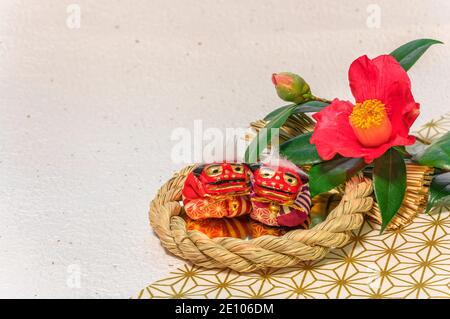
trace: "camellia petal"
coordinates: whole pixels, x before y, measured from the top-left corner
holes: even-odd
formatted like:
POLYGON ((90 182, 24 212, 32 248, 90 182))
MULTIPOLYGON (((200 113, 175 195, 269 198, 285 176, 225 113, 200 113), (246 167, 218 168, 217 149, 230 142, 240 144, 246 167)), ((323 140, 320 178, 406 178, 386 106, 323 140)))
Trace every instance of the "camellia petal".
POLYGON ((311 138, 310 143, 315 144, 320 157, 325 160, 330 160, 338 153, 344 156, 347 156, 341 152, 348 153, 346 152, 361 147, 349 123, 349 117, 354 106, 349 102, 336 99, 335 98, 330 105, 321 111, 313 115, 313 118, 317 120, 317 123, 311 138))
POLYGON ((357 103, 361 103, 369 99, 374 99, 378 97, 378 87, 373 84, 378 82, 379 75, 379 71, 372 61, 365 55, 359 58, 352 63, 349 70, 349 75, 348 73, 350 87, 353 95, 357 103))
POLYGON ((357 108, 349 102, 336 99, 327 107, 313 116, 318 121, 310 142, 315 145, 319 156, 325 160, 331 160, 337 153, 344 157, 363 158, 367 164, 381 156, 391 147, 396 146, 410 145, 415 142, 415 138, 409 132, 411 126, 419 114, 419 104, 415 102, 411 90, 411 84, 408 75, 398 62, 390 55, 382 55, 372 60, 365 56, 360 57, 351 64, 349 71, 349 80, 351 89, 357 104, 357 108), (384 134, 384 130, 391 133, 384 134))
POLYGON ((377 99, 384 102, 386 95, 386 89, 397 82, 403 82, 410 88, 411 86, 409 76, 400 64, 391 55, 382 55, 372 60, 365 55, 359 58, 352 63, 349 70, 349 82, 352 93, 357 103, 361 103, 366 100, 371 99, 377 99))
POLYGON ((392 136, 400 135, 407 138, 411 126, 420 113, 420 105, 415 102, 410 89, 408 85, 402 82, 396 82, 388 88, 385 100, 387 112, 392 124, 393 129, 392 136))
POLYGON ((335 99, 330 105, 313 116, 317 121, 310 143, 315 145, 320 157, 325 160, 329 160, 338 154, 345 157, 364 158, 366 163, 370 163, 375 159, 385 153, 389 148, 393 146, 392 143, 387 143, 374 148, 368 148, 361 145, 350 126, 349 117, 354 106, 348 101, 342 101, 335 99))
POLYGON ((407 73, 404 69, 396 59, 390 55, 381 55, 372 60, 372 63, 376 66, 379 71, 378 86, 381 91, 389 87, 393 84, 397 82, 401 82, 407 84, 408 88, 411 89, 411 84, 410 79, 407 73))

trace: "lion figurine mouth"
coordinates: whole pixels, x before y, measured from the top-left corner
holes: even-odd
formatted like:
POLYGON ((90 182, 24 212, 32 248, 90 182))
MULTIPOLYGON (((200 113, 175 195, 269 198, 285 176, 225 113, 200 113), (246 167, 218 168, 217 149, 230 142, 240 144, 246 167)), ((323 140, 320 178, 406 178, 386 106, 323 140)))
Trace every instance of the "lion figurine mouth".
POLYGON ((258 185, 256 186, 255 187, 255 192, 261 196, 277 201, 282 202, 286 202, 291 201, 295 198, 296 194, 296 193, 291 192, 277 188, 272 187, 264 185, 258 185))
POLYGON ((265 189, 278 193, 284 194, 288 196, 292 196, 296 194, 294 193, 290 192, 282 190, 283 189, 267 186, 261 185, 257 185, 261 188, 265 189))
POLYGON ((251 185, 249 181, 243 178, 239 178, 235 179, 230 179, 211 182, 207 183, 207 190, 209 191, 216 192, 220 191, 235 192, 242 192, 249 191, 251 185))
POLYGON ((238 178, 236 179, 230 179, 220 180, 212 182, 209 182, 208 185, 221 185, 235 183, 235 184, 240 183, 244 183, 247 181, 243 178, 238 178))

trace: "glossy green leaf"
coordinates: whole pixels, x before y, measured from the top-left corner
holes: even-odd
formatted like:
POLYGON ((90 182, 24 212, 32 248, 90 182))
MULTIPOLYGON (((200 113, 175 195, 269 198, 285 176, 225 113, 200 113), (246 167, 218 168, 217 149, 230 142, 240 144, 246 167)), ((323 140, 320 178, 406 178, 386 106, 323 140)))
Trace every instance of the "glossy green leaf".
POLYGON ((323 161, 318 154, 315 145, 311 144, 310 141, 312 133, 307 133, 295 137, 287 141, 280 146, 280 153, 288 159, 297 165, 314 164, 319 163, 323 161))
POLYGON ((265 127, 259 131, 256 137, 252 140, 250 144, 247 148, 245 154, 245 162, 249 163, 257 162, 261 153, 269 144, 272 138, 273 129, 279 129, 286 121, 290 115, 294 112, 296 105, 293 105, 283 110, 267 123, 265 127))
POLYGON ((296 107, 293 113, 306 113, 317 112, 321 111, 324 107, 328 106, 329 104, 324 102, 318 101, 311 101, 301 104, 293 104, 280 107, 276 109, 267 115, 264 119, 264 120, 268 121, 272 119, 279 114, 284 110, 295 105, 296 107))
POLYGON ((323 162, 312 166, 311 170, 309 171, 311 196, 314 196, 328 191, 344 183, 351 177, 364 168, 366 164, 363 159, 355 158, 347 158, 339 157, 329 161, 323 162))
POLYGON ((269 121, 271 120, 287 109, 291 108, 292 107, 297 105, 295 104, 290 104, 288 105, 282 106, 277 108, 265 116, 264 119, 265 121, 269 121))
POLYGON ((403 156, 407 158, 410 158, 411 156, 408 151, 407 151, 405 146, 394 146, 396 147, 392 147, 397 151, 403 156))
POLYGON ((404 197, 406 189, 406 167, 403 157, 394 149, 390 149, 382 156, 375 160, 374 165, 373 174, 374 190, 377 202, 381 212, 382 222, 382 227, 381 231, 383 231, 398 211, 400 207, 404 197))
POLYGON ((435 44, 442 44, 442 42, 437 40, 431 39, 419 39, 407 43, 401 46, 395 50, 390 54, 399 62, 407 72, 415 63, 425 52, 429 47, 435 44))
POLYGON ((432 144, 425 149, 420 155, 418 155, 416 159, 419 164, 430 166, 442 169, 450 170, 450 132, 446 133, 432 144))
POLYGON ((433 178, 430 186, 428 203, 426 211, 429 212, 432 207, 446 204, 450 204, 450 172, 437 175, 433 178))
POLYGON ((330 104, 325 102, 319 101, 310 101, 302 104, 297 105, 296 109, 295 109, 294 113, 307 113, 318 112, 322 110, 324 108, 330 104))

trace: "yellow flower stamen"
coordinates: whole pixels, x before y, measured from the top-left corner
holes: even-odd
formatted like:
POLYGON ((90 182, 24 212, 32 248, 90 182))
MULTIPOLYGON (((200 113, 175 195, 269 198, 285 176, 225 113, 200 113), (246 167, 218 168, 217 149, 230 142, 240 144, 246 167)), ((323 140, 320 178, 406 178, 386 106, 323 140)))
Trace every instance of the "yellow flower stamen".
POLYGON ((385 117, 386 117, 385 106, 380 100, 374 99, 366 100, 362 103, 358 103, 354 106, 350 119, 353 127, 360 128, 369 128, 373 127, 380 126, 385 117))
POLYGON ((392 127, 386 111, 385 106, 380 100, 374 99, 366 100, 362 103, 357 103, 354 107, 349 119, 354 132, 361 144, 367 147, 375 147, 387 142, 389 139, 392 131, 392 127))

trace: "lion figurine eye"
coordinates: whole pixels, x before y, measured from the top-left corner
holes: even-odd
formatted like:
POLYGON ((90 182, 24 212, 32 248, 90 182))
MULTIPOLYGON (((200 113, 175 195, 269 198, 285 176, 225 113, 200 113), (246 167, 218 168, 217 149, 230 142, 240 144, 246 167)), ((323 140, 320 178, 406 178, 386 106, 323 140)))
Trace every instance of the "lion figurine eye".
POLYGON ((234 173, 242 174, 244 172, 244 168, 243 165, 235 164, 231 165, 231 166, 234 173))
POLYGON ((284 179, 286 183, 290 185, 291 186, 296 186, 298 183, 298 179, 294 176, 288 173, 285 173, 283 176, 284 179))
POLYGON ((221 165, 212 165, 208 167, 207 167, 205 172, 207 176, 213 177, 216 176, 221 175, 223 171, 223 169, 221 165))
POLYGON ((260 173, 261 177, 264 178, 268 179, 273 177, 275 175, 275 171, 269 168, 261 168, 260 173))

